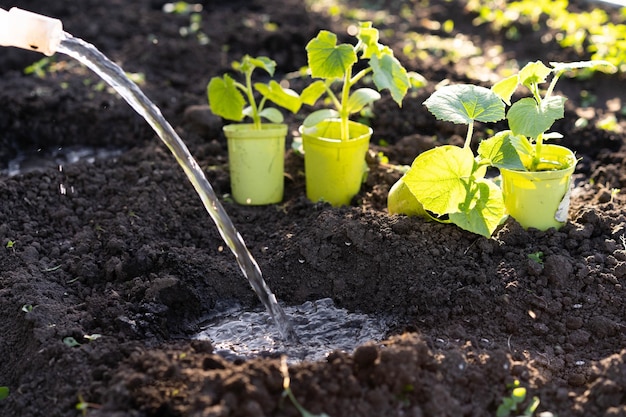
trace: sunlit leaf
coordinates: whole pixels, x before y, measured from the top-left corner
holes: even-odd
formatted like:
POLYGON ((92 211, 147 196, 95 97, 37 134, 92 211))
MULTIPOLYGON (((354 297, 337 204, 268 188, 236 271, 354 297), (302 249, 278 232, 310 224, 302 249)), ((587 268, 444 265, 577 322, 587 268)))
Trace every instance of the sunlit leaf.
POLYGON ((535 138, 540 134, 546 131, 552 126, 555 121, 564 117, 564 103, 566 99, 560 96, 552 96, 543 100, 539 106, 533 98, 525 98, 521 99, 512 105, 507 114, 509 125, 514 134, 535 138))
POLYGON ((540 84, 545 82, 547 77, 552 71, 551 69, 546 66, 540 61, 534 61, 536 62, 531 62, 525 65, 519 73, 519 79, 520 83, 528 87, 529 87, 533 84, 540 84))
POLYGON ((259 68, 267 72, 271 76, 273 77, 276 66, 276 62, 269 58, 263 56, 254 58, 248 55, 245 55, 241 62, 234 61, 232 65, 233 69, 234 69, 243 73, 251 72, 255 68, 259 68))
POLYGON ((333 109, 322 109, 312 113, 306 117, 304 121, 302 122, 302 126, 306 128, 312 127, 325 120, 335 118, 339 118, 340 115, 339 112, 333 109))
POLYGON ((525 165, 523 161, 531 157, 533 149, 529 141, 524 136, 518 135, 514 135, 510 130, 500 132, 494 136, 480 142, 478 149, 478 154, 482 160, 489 161, 492 166, 514 170, 525 170, 525 165))
POLYGON ((326 91, 325 82, 321 80, 317 80, 305 88, 302 92, 300 96, 302 103, 309 105, 314 105, 315 103, 326 91))
POLYGON ((492 86, 492 91, 498 95, 508 106, 512 103, 510 101, 512 96, 516 90, 519 84, 519 76, 520 75, 516 74, 503 79, 492 86))
POLYGON ((243 96, 235 85, 235 81, 227 74, 222 78, 216 77, 211 79, 207 88, 209 105, 213 113, 226 119, 236 121, 240 121, 244 118, 243 110, 246 102, 243 96))
POLYGON ((501 190, 498 186, 491 181, 486 179, 479 179, 474 183, 475 193, 472 199, 469 203, 470 207, 466 207, 463 211, 449 214, 450 221, 463 229, 483 236, 489 238, 506 217, 506 211, 501 190))
POLYGON ((260 116, 268 120, 273 123, 282 123, 284 119, 283 115, 278 109, 274 108, 264 108, 260 113, 259 111, 259 116, 260 116))
POLYGON ((400 106, 403 99, 411 85, 406 69, 401 64, 392 54, 384 54, 379 57, 375 56, 371 57, 370 62, 373 72, 373 79, 374 83, 379 90, 388 89, 394 101, 400 106))
POLYGON ((350 96, 348 102, 348 110, 350 114, 356 113, 362 109, 369 104, 370 104, 377 100, 381 97, 380 93, 372 89, 368 88, 361 88, 354 91, 350 96))
POLYGON ((296 113, 300 108, 302 103, 298 94, 293 90, 282 87, 279 83, 272 79, 268 84, 256 83, 254 86, 257 91, 269 100, 280 106, 285 108, 294 113, 296 113))
POLYGON ((337 45, 337 37, 334 33, 323 30, 306 45, 307 55, 310 69, 312 77, 327 78, 342 78, 346 73, 357 61, 357 55, 352 45, 344 44, 337 45))
POLYGON ((450 145, 446 145, 432 149, 421 154, 415 159, 410 169, 404 177, 404 181, 411 192, 423 206, 427 210, 439 215, 458 211, 459 205, 466 199, 467 191, 467 185, 473 173, 474 157, 471 150, 450 145))
POLYGON ((475 120, 483 122, 495 122, 504 118, 505 114, 505 106, 502 100, 492 91, 484 87, 465 84, 458 84, 444 87, 434 92, 424 103, 427 107, 438 119, 448 121, 459 124, 470 124, 475 120))

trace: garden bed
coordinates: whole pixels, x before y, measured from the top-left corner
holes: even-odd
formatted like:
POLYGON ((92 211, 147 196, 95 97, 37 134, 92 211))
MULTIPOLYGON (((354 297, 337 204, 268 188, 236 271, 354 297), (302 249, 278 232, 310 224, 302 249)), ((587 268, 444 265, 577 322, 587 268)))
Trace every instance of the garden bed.
MULTIPOLYGON (((374 129, 367 182, 350 207, 335 208, 305 199, 302 157, 290 150, 287 155, 284 203, 263 207, 244 207, 230 201, 225 139, 220 132, 222 122, 206 110, 206 84, 244 54, 268 55, 277 61, 280 74, 295 74, 306 62, 304 46, 322 28, 344 33, 347 21, 297 0, 204 2, 201 27, 184 36, 180 29, 190 27, 190 16, 163 12, 163 1, 1 2, 0 8, 15 6, 62 19, 66 31, 93 44, 130 73, 145 75, 141 88, 158 105, 197 158, 280 301, 291 306, 328 297, 350 311, 393 317, 388 338, 363 345, 353 353, 333 352, 325 360, 289 366, 293 394, 307 410, 332 416, 493 416, 515 380, 540 402, 539 409, 561 416, 620 415, 626 413, 626 365, 626 233, 623 190, 626 185, 624 135, 619 131, 597 129, 594 123, 614 112, 623 128, 624 76, 599 76, 560 83, 568 98, 565 118, 555 126, 579 157, 568 225, 559 231, 524 230, 511 218, 489 240, 447 225, 386 213, 386 193, 402 173, 375 157, 381 151, 392 164, 410 164, 417 154, 438 144, 462 142, 463 129, 435 121, 422 104, 440 81, 490 83, 491 74, 511 60, 567 61, 585 58, 541 40, 545 33, 520 27, 529 40, 513 42, 483 26, 474 27, 461 2, 364 2, 357 17, 376 20, 404 65, 427 78, 428 86, 409 94, 400 110, 388 97, 375 104, 371 121, 374 129), (455 36, 482 51, 453 60, 435 54, 411 55, 403 47, 409 32, 455 36), (455 21, 452 35, 439 31, 435 22, 455 21), (581 89, 598 98, 583 108, 581 89), (574 122, 583 116, 590 120, 586 127, 574 122)), ((61 54, 43 63, 39 54, 4 47, 0 51, 0 169, 25 153, 32 156, 22 174, 1 176, 0 277, 0 384, 11 391, 0 403, 0 416, 77 416, 79 403, 89 416, 296 416, 301 415, 284 396, 278 355, 230 361, 214 354, 210 341, 191 340, 205 317, 225 302, 235 301, 252 310, 260 304, 174 158, 142 119, 86 69, 61 54), (49 153, 75 147, 114 151, 106 157, 58 162, 49 153), (39 62, 39 71, 25 76, 23 69, 39 62)), ((290 116, 290 130, 295 132, 302 117, 290 116)), ((299 91, 303 83, 296 76, 292 86, 299 91)))

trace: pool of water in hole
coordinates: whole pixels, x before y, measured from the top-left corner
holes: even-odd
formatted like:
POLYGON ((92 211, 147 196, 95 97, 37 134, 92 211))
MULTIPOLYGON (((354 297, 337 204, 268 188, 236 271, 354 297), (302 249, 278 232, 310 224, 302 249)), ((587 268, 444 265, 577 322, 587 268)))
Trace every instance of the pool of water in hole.
POLYGON ((350 353, 357 347, 367 342, 384 340, 389 327, 390 320, 385 317, 352 312, 336 307, 330 298, 307 302, 299 306, 284 308, 299 339, 299 343, 287 343, 282 340, 277 329, 268 313, 264 311, 246 311, 239 306, 222 309, 202 324, 202 330, 193 338, 211 341, 216 353, 229 360, 244 358, 248 359, 259 356, 271 356, 286 355, 288 362, 293 363, 304 361, 322 361, 331 351, 338 350, 350 353))

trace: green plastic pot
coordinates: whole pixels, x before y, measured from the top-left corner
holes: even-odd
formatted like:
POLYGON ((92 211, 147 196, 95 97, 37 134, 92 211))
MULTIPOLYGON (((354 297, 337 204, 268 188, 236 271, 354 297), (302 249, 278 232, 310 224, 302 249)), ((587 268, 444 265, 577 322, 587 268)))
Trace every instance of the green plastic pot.
POLYGON ((542 148, 542 161, 552 161, 540 164, 539 169, 549 169, 555 163, 563 168, 555 170, 547 170, 532 172, 526 172, 501 169, 503 197, 508 214, 516 220, 526 229, 533 228, 545 231, 552 227, 558 229, 566 223, 568 216, 571 177, 574 171, 577 161, 573 152, 565 147, 556 145, 544 144, 542 148))
POLYGON ((284 188, 284 165, 285 139, 287 132, 287 124, 262 124, 262 129, 255 129, 252 124, 233 124, 222 127, 227 140, 231 190, 232 197, 238 203, 244 205, 264 205, 277 203, 282 201, 284 188))
POLYGON ((349 205, 352 199, 359 191, 367 170, 365 155, 368 149, 372 130, 369 126, 351 121, 349 123, 350 140, 340 141, 340 120, 326 120, 312 127, 299 129, 302 136, 305 164, 306 193, 308 199, 315 202, 324 201, 334 206, 349 205))

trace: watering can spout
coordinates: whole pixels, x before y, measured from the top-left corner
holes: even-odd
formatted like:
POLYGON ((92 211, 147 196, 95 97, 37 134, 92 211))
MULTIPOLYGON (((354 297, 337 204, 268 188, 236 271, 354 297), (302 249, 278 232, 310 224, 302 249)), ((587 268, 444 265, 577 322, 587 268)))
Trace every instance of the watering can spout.
POLYGON ((37 51, 49 56, 53 55, 56 51, 60 43, 63 36, 63 28, 60 20, 40 15, 14 7, 7 11, 0 8, 0 46, 12 46, 29 50, 37 51))

